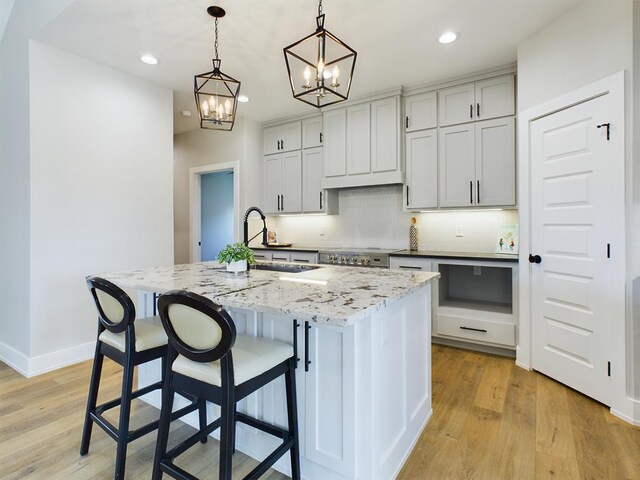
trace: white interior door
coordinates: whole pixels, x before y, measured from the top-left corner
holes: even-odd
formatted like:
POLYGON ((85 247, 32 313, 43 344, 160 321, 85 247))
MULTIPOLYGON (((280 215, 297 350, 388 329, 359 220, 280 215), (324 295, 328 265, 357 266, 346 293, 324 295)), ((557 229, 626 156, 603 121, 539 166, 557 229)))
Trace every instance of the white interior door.
POLYGON ((624 227, 620 228, 619 218, 624 215, 624 203, 612 192, 624 188, 623 170, 616 167, 625 160, 614 155, 614 142, 623 140, 621 136, 607 140, 606 129, 596 126, 610 121, 609 95, 604 95, 534 121, 531 126, 531 254, 541 256, 541 262, 531 264, 532 332, 533 368, 605 404, 610 404, 610 379, 608 371, 611 348, 624 348, 624 345, 610 345, 609 336, 612 312, 617 312, 616 303, 625 300, 618 290, 624 273, 608 255, 610 249, 623 248, 624 227))

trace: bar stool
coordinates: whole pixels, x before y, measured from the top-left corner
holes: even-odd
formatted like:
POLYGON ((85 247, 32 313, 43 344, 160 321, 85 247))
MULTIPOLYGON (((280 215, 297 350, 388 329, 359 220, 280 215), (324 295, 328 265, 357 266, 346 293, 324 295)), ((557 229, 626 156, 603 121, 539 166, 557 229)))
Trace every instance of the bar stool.
POLYGON ((162 405, 152 478, 158 480, 166 473, 175 479, 192 480, 196 478, 173 463, 175 458, 220 427, 220 448, 219 479, 232 479, 232 457, 235 447, 235 423, 241 422, 282 439, 282 443, 244 478, 255 479, 261 476, 282 456, 289 450, 293 480, 300 477, 294 354, 292 346, 286 343, 236 334, 236 327, 231 317, 224 309, 207 298, 185 291, 171 291, 160 296, 158 303, 159 314, 169 342, 162 405), (171 450, 167 451, 172 403, 175 391, 187 392, 221 406, 221 416, 171 450), (285 375, 288 422, 288 431, 236 411, 236 403, 281 375, 285 375))
MULTIPOLYGON (((158 428, 159 420, 151 422, 133 431, 129 431, 131 401, 154 390, 162 388, 164 377, 167 349, 167 338, 159 317, 137 319, 134 305, 130 297, 116 285, 102 278, 94 276, 87 278, 87 284, 98 311, 98 332, 81 443, 80 454, 84 455, 88 453, 92 430, 94 422, 117 442, 115 473, 115 479, 124 479, 127 447, 128 443, 158 428), (103 362, 105 356, 116 362, 123 367, 123 377, 121 397, 96 406, 103 362), (162 359, 162 380, 134 392, 133 388, 134 367, 141 364, 158 358, 162 359), (120 405, 119 421, 117 428, 103 416, 104 412, 120 405)), ((201 419, 206 415, 206 403, 192 399, 191 404, 172 415, 174 419, 199 407, 201 419)))

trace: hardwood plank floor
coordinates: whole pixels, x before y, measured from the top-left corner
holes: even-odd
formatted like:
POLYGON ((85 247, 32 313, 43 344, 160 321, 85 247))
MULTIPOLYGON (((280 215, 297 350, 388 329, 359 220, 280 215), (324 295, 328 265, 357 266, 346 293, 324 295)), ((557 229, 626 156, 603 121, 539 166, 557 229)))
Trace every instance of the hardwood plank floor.
MULTIPOLYGON (((633 427, 612 416, 606 407, 542 375, 517 368, 511 359, 435 345, 433 349, 433 416, 399 476, 401 480, 426 479, 496 479, 640 479, 640 428, 633 427)), ((113 477, 115 443, 99 428, 95 426, 89 454, 81 458, 78 451, 91 362, 89 361, 30 379, 24 378, 0 362, 0 478, 9 480, 108 479, 113 477)), ((180 458, 181 464, 203 479, 217 479, 218 443, 211 438, 206 445, 199 444, 180 458)), ((130 444, 127 460, 127 479, 149 479, 156 434, 152 433, 130 444)), ((106 360, 99 401, 115 397, 119 394, 121 378, 120 367, 106 360)), ((133 408, 132 426, 140 425, 157 416, 157 410, 137 400, 133 408)), ((257 462, 238 451, 234 457, 234 478, 243 478, 257 462)), ((172 438, 185 437, 194 429, 180 422, 174 422, 172 438)), ((271 469, 264 478, 268 480, 281 480, 287 477, 271 469)), ((117 408, 108 417, 117 423, 117 408)))

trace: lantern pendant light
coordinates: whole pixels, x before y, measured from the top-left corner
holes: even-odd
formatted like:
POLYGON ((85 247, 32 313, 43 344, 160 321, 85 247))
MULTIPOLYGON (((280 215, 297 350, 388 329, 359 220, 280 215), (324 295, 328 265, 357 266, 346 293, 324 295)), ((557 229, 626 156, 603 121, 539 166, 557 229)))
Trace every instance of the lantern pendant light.
POLYGON ((322 0, 319 1, 316 31, 283 49, 292 92, 294 98, 318 108, 347 100, 349 93, 357 55, 356 51, 350 47, 324 28, 325 16, 322 12, 322 0))
POLYGON ((194 76, 194 94, 199 115, 201 128, 205 129, 231 131, 235 121, 238 97, 240 90, 240 81, 225 74, 220 70, 221 61, 218 55, 218 19, 225 16, 225 10, 217 6, 209 6, 206 11, 215 18, 215 41, 214 45, 215 55, 212 71, 194 76))

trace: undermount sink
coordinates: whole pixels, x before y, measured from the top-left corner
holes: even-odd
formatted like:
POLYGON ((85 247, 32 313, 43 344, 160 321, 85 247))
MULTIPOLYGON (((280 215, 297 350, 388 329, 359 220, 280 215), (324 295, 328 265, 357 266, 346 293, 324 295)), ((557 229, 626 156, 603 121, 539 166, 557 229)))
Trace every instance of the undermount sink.
POLYGON ((251 266, 251 269, 258 270, 275 271, 279 272, 292 273, 297 273, 315 270, 322 267, 306 265, 288 265, 266 264, 255 264, 251 266))

